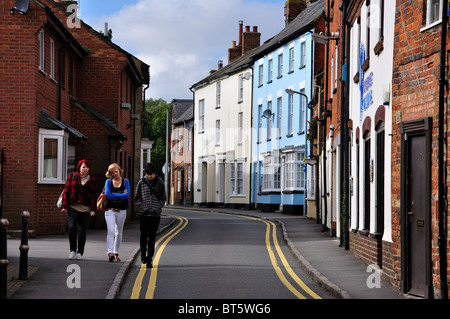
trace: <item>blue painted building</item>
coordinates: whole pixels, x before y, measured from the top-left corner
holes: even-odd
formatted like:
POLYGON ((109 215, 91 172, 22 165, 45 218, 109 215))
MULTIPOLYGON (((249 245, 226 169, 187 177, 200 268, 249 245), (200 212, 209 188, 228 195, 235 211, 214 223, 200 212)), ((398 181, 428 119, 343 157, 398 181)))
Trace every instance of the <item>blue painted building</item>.
POLYGON ((311 108, 317 101, 312 98, 316 95, 315 75, 323 71, 323 46, 313 41, 312 33, 324 31, 324 22, 322 16, 325 6, 325 0, 320 0, 293 10, 292 5, 299 6, 299 1, 286 1, 286 27, 279 33, 261 46, 254 58, 253 119, 252 160, 252 200, 257 208, 263 211, 282 211, 288 214, 303 215, 306 208, 308 181, 315 182, 307 174, 310 169, 304 163, 304 159, 311 155, 311 145, 307 137, 309 122, 313 112, 311 108), (289 12, 296 12, 296 17, 289 16, 289 12))

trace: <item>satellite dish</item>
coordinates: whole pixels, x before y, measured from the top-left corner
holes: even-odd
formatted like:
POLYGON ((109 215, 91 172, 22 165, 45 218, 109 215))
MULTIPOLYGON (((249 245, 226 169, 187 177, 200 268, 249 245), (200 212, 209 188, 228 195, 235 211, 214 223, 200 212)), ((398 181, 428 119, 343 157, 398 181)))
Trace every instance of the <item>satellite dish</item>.
POLYGON ((15 7, 11 9, 11 14, 14 15, 14 12, 17 11, 22 14, 26 14, 28 12, 29 8, 30 0, 16 0, 16 5, 15 7))
POLYGON ((263 112, 262 117, 263 117, 267 119, 269 119, 273 114, 270 109, 267 109, 263 112))

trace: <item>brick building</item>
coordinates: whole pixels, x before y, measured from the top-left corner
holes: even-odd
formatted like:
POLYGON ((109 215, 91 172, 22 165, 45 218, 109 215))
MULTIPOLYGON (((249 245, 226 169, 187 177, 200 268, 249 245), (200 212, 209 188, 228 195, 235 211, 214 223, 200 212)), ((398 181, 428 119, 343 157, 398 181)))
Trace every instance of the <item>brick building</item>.
MULTIPOLYGON (((449 241, 448 192, 443 188, 448 186, 449 167, 447 155, 449 151, 447 139, 442 140, 444 149, 442 161, 439 156, 440 112, 444 121, 448 123, 448 111, 443 105, 448 95, 448 54, 450 48, 448 32, 442 49, 442 21, 446 22, 444 1, 413 1, 397 0, 395 21, 395 40, 393 66, 392 109, 393 122, 392 135, 392 192, 393 254, 395 275, 392 279, 403 293, 433 298, 448 298, 448 284, 450 280, 450 269, 448 265, 450 258, 449 241), (443 74, 447 79, 442 79, 443 90, 440 96, 442 70, 441 60, 446 68, 443 74), (443 192, 443 202, 439 202, 439 191, 443 192), (440 176, 443 180, 440 187, 440 176), (441 215, 439 208, 440 204, 442 211, 441 215), (440 255, 440 247, 443 251, 440 255)), ((443 126, 444 136, 448 136, 448 125, 443 126)))
POLYGON ((194 118, 193 109, 193 100, 175 99, 172 102, 172 114, 170 136, 170 186, 170 205, 192 205, 193 201, 193 163, 192 159, 193 153, 193 122, 194 118))
MULTIPOLYGON (((98 181, 98 193, 102 189, 108 165, 113 162, 120 163, 133 186, 138 179, 140 168, 140 146, 141 134, 140 121, 136 120, 142 109, 143 85, 149 85, 149 66, 142 62, 78 19, 73 13, 74 1, 31 0, 29 9, 24 15, 18 12, 10 13, 16 2, 12 0, 0 2, 2 17, 0 24, 0 39, 2 55, 2 65, 0 75, 0 119, 0 147, 4 150, 5 158, 2 171, 3 184, 2 213, 10 222, 10 229, 20 228, 20 213, 25 210, 31 213, 30 228, 42 233, 64 233, 66 228, 66 218, 55 205, 67 177, 75 168, 76 163, 84 157, 92 163, 92 174, 98 181)), ((91 221, 91 226, 100 227, 104 225, 103 214, 99 213, 91 221)))

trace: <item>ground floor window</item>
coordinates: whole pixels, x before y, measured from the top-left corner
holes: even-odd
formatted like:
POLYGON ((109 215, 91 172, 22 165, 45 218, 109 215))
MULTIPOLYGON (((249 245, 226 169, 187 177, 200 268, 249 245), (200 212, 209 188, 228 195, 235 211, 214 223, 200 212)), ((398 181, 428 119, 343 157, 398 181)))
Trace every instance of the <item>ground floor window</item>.
POLYGON ((303 159, 305 156, 305 152, 291 152, 286 154, 284 166, 284 175, 285 179, 284 190, 291 190, 304 189, 305 185, 305 172, 304 168, 303 159))
POLYGON ((281 173, 280 158, 278 154, 274 155, 268 155, 264 156, 263 161, 263 179, 262 183, 263 187, 263 191, 267 191, 280 190, 281 186, 281 173))
POLYGON ((244 163, 239 161, 235 161, 237 162, 231 163, 231 196, 241 195, 245 195, 244 192, 244 163))
POLYGON ((39 162, 38 183, 56 184, 65 183, 67 176, 68 150, 68 134, 63 130, 50 130, 41 128, 39 131, 39 162))

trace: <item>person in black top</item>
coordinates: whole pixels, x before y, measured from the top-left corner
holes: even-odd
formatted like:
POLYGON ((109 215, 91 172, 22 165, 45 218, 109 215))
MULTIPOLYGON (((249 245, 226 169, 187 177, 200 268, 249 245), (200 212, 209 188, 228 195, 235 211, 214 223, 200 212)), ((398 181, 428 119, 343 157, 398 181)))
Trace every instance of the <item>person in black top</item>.
POLYGON ((129 206, 128 198, 130 193, 129 179, 123 178, 123 171, 118 164, 114 163, 109 166, 105 176, 108 178, 105 183, 105 193, 107 201, 106 205, 105 218, 107 225, 107 253, 110 262, 115 261, 121 261, 119 257, 119 250, 122 239, 123 226, 126 218, 127 210, 129 206))
POLYGON ((165 186, 163 180, 156 174, 156 169, 152 163, 147 163, 145 170, 145 175, 137 184, 134 200, 140 211, 140 229, 141 233, 140 238, 141 258, 142 264, 147 264, 147 268, 151 268, 155 245, 156 233, 158 229, 161 217, 162 208, 165 204, 166 198, 165 186))

